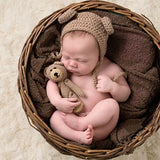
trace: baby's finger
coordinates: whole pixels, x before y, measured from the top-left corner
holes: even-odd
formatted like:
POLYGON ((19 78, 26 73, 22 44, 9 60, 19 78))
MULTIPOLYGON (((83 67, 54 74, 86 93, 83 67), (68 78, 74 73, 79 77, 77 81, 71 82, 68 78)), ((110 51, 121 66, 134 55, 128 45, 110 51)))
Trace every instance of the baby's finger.
POLYGON ((98 87, 96 88, 98 92, 100 92, 100 88, 98 87))
POLYGON ((97 79, 97 80, 101 80, 102 76, 98 76, 97 79))
POLYGON ((97 80, 97 85, 102 83, 101 80, 97 80))
POLYGON ((77 102, 76 101, 75 106, 77 106, 81 104, 80 100, 79 102, 77 102))
POLYGON ((71 104, 73 105, 71 106, 76 107, 82 103, 80 102, 76 102, 71 104))
POLYGON ((76 102, 77 100, 77 98, 67 98, 68 101, 72 102, 76 102))
POLYGON ((100 92, 102 92, 103 91, 101 87, 97 87, 97 91, 100 92))
POLYGON ((101 85, 98 83, 96 86, 96 88, 101 88, 101 85))

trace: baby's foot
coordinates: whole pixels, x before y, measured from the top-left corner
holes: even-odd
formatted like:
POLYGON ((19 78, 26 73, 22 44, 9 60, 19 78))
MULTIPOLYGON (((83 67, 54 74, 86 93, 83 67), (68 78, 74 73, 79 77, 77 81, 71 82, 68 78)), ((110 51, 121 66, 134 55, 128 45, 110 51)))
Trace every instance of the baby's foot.
POLYGON ((78 135, 77 133, 77 139, 78 137, 77 141, 82 144, 90 145, 92 143, 93 137, 93 129, 92 125, 88 125, 88 127, 85 131, 81 132, 81 130, 78 135))
POLYGON ((63 113, 62 115, 61 113, 61 116, 64 122, 71 128, 75 130, 81 131, 86 129, 87 125, 85 128, 82 124, 82 120, 80 120, 84 117, 79 117, 74 114, 67 114, 63 113))

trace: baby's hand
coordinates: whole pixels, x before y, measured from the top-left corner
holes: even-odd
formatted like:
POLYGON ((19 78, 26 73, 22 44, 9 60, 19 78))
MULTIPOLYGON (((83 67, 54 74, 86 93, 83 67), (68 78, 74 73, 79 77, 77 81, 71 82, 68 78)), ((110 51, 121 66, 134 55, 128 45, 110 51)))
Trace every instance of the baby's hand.
POLYGON ((59 99, 59 101, 56 106, 57 109, 62 111, 63 112, 68 113, 72 113, 74 108, 78 106, 78 104, 79 106, 81 102, 77 102, 77 98, 63 98, 59 99))
POLYGON ((111 92, 112 87, 113 83, 113 81, 107 76, 101 75, 97 77, 97 87, 96 85, 97 91, 105 93, 107 93, 111 92))

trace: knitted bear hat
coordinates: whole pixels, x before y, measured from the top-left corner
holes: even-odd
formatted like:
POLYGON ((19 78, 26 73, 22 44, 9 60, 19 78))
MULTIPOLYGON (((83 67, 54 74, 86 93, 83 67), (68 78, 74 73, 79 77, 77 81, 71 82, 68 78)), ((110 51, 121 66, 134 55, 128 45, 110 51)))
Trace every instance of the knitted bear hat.
POLYGON ((114 31, 112 26, 111 21, 108 17, 104 17, 102 18, 96 14, 95 14, 91 12, 82 12, 78 13, 74 10, 73 9, 69 9, 61 15, 58 19, 59 23, 61 24, 66 23, 63 28, 62 30, 61 37, 61 41, 62 43, 63 36, 67 33, 71 32, 72 31, 83 31, 87 32, 93 36, 97 42, 97 43, 99 47, 99 56, 100 54, 99 62, 93 71, 93 80, 95 86, 97 82, 96 76, 96 73, 98 69, 101 65, 102 64, 105 53, 106 53, 108 36, 112 34, 114 31))

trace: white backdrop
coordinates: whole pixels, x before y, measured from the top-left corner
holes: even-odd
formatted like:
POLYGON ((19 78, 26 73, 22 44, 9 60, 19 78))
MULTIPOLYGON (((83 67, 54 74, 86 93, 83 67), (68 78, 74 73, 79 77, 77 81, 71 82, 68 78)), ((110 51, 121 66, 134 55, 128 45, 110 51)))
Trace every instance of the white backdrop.
MULTIPOLYGON (((83 0, 39 0, 0 0, 0 65, 1 63, 0 72, 0 141, 0 159, 3 160, 74 160, 79 159, 72 156, 67 156, 60 153, 47 143, 43 137, 36 130, 31 127, 28 122, 25 114, 22 108, 21 101, 18 91, 17 87, 18 65, 18 60, 21 53, 22 48, 26 40, 35 26, 40 20, 53 12, 70 4, 74 2, 80 2, 83 0)), ((160 17, 160 0, 107 0, 110 2, 116 3, 128 8, 137 13, 143 14, 149 18, 153 23, 156 28, 160 34, 160 27, 159 23, 160 17)), ((157 133, 147 139, 144 144, 137 148, 133 153, 129 155, 125 155, 114 158, 114 160, 137 160, 141 159, 146 160, 160 160, 160 129, 157 133)))

